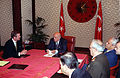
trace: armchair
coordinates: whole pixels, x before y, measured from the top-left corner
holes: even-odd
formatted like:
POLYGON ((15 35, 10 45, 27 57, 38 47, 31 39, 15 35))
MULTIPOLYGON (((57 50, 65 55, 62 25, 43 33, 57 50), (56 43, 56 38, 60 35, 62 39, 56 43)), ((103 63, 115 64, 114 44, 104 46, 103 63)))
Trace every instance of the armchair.
POLYGON ((112 67, 110 67, 110 78, 115 78, 117 72, 118 72, 119 65, 119 61, 118 59, 117 63, 118 64, 112 67))
POLYGON ((2 58, 3 52, 3 50, 1 50, 0 53, 0 60, 5 60, 2 58))
POLYGON ((67 40, 67 51, 70 51, 74 52, 75 42, 75 37, 71 36, 64 36, 63 38, 67 40))

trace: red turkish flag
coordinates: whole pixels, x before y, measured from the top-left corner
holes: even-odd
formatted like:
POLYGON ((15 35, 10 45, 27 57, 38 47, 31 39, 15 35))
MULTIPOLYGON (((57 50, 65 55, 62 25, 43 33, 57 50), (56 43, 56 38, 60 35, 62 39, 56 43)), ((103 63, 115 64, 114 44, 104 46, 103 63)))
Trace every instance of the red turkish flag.
POLYGON ((102 28, 103 22, 102 13, 102 9, 101 2, 100 0, 99 5, 98 12, 96 21, 95 34, 95 39, 103 40, 102 39, 102 28))
POLYGON ((63 12, 63 4, 61 0, 61 5, 60 16, 60 20, 59 31, 62 37, 63 35, 64 37, 65 29, 65 25, 63 12))

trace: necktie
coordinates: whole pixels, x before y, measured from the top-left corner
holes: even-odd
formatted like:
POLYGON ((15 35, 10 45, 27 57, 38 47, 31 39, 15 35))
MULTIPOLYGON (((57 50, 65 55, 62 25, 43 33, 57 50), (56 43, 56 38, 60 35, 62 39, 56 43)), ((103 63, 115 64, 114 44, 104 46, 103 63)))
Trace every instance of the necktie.
POLYGON ((56 43, 56 48, 57 50, 59 45, 57 41, 56 43))
POLYGON ((17 41, 16 43, 16 46, 15 47, 17 52, 17 41))

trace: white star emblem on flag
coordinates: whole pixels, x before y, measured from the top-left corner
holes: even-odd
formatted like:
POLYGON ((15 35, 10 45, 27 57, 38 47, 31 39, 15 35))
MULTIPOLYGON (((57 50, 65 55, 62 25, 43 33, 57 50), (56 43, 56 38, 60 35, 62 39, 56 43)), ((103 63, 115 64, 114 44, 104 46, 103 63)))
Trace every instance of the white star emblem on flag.
POLYGON ((61 27, 60 29, 62 32, 63 28, 63 27, 61 27))
POLYGON ((101 31, 101 27, 98 27, 98 31, 100 32, 101 31))

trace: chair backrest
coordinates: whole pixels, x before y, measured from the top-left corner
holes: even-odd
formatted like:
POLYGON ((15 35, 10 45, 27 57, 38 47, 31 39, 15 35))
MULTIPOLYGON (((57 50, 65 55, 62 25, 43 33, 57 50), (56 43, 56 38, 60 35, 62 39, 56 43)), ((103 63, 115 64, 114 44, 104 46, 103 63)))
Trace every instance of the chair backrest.
POLYGON ((119 60, 118 60, 116 65, 112 67, 110 67, 110 76, 114 77, 118 71, 119 64, 119 60))
POLYGON ((63 38, 67 40, 67 51, 70 51, 74 52, 75 42, 75 37, 71 36, 64 36, 63 38))
POLYGON ((5 60, 2 58, 3 52, 3 50, 1 50, 0 53, 0 60, 5 60))

